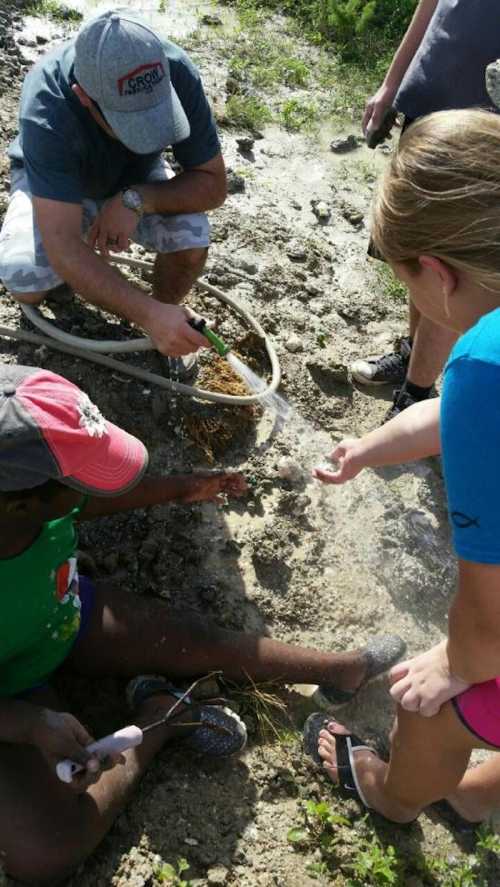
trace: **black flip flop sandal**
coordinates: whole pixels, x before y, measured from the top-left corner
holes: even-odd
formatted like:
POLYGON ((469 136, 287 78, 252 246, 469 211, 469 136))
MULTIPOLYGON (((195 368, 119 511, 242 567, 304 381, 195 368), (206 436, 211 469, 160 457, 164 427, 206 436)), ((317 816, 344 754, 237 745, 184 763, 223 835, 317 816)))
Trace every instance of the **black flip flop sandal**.
MULTIPOLYGON (((372 809, 366 800, 358 782, 354 764, 354 752, 358 750, 365 750, 375 754, 377 753, 354 734, 331 734, 334 738, 336 747, 339 788, 345 797, 354 798, 362 803, 367 810, 372 809)), ((303 732, 305 752, 312 758, 315 763, 322 766, 323 761, 318 752, 318 743, 320 730, 327 728, 328 723, 332 723, 332 718, 325 718, 324 714, 320 712, 309 716, 305 723, 303 732)))

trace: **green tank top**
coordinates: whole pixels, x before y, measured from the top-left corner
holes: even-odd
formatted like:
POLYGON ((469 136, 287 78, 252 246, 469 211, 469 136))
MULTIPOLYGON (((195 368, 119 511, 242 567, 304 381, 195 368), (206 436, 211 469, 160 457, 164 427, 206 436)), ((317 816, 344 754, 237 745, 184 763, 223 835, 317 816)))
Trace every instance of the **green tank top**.
POLYGON ((41 533, 29 548, 15 557, 0 560, 0 696, 14 695, 45 682, 48 677, 66 658, 77 636, 80 624, 80 604, 76 555, 77 537, 74 521, 86 503, 86 498, 67 515, 44 524, 41 533))

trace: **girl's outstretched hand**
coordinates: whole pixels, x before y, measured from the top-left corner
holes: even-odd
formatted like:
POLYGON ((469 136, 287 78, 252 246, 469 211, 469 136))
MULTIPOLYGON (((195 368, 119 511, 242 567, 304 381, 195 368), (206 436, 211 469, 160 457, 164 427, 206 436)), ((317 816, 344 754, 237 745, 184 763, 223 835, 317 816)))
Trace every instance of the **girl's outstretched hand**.
POLYGON ((336 467, 329 470, 323 467, 315 467, 312 471, 312 476, 326 484, 342 484, 356 477, 359 472, 365 467, 359 453, 359 447, 360 441, 357 439, 345 439, 336 446, 328 458, 332 463, 336 463, 336 467))
POLYGON ((461 679, 453 675, 450 670, 447 652, 447 641, 445 640, 424 653, 404 662, 399 663, 391 669, 389 675, 392 686, 390 691, 392 698, 408 711, 417 712, 426 717, 431 717, 437 714, 443 704, 455 696, 467 689, 470 685, 461 679))

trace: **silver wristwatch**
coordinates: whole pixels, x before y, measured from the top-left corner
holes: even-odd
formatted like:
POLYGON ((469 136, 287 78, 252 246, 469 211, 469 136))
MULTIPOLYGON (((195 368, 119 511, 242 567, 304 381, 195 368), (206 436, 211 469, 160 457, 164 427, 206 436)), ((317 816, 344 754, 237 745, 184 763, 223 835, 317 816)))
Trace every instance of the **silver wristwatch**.
POLYGON ((137 190, 129 188, 122 189, 121 196, 122 202, 125 207, 135 212, 140 219, 144 215, 144 202, 142 197, 137 190))

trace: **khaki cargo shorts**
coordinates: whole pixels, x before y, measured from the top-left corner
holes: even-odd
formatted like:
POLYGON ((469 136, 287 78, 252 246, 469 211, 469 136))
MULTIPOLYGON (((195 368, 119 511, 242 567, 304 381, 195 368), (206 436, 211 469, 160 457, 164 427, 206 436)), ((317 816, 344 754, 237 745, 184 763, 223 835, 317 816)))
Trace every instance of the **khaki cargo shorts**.
MULTIPOLYGON (((9 204, 0 234, 0 279, 8 291, 16 293, 44 292, 60 285, 63 281, 50 266, 34 216, 32 201, 25 170, 21 167, 13 167, 11 171, 11 184, 9 204)), ((134 233, 133 241, 140 244, 149 251, 156 253, 171 253, 194 248, 208 247, 210 239, 208 218, 203 212, 182 215, 148 214, 141 219, 134 233)), ((83 200, 82 238, 94 221, 104 201, 83 200)), ((149 177, 148 182, 165 180, 175 175, 165 163, 164 168, 156 173, 154 179, 149 177)))

